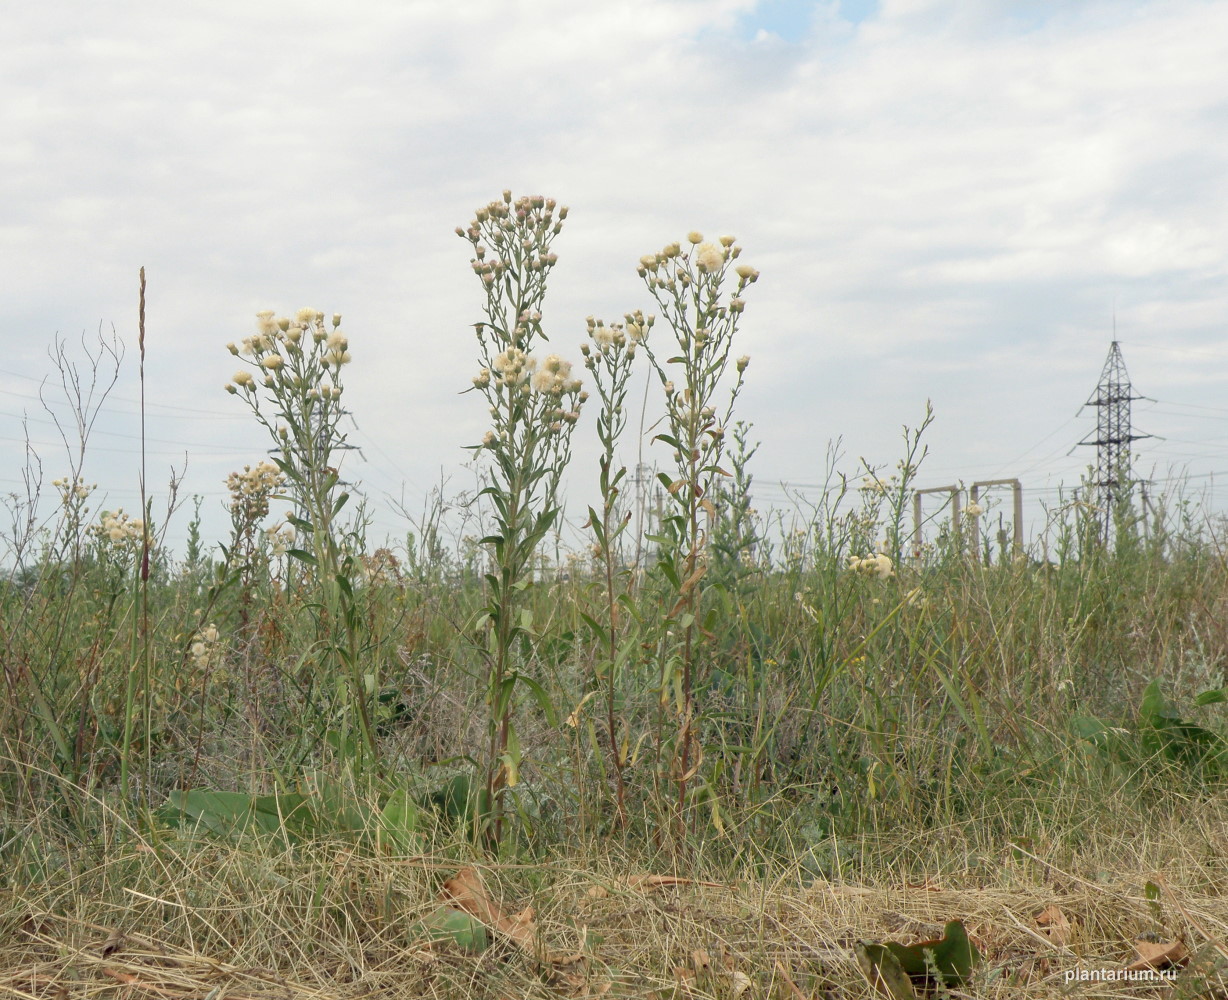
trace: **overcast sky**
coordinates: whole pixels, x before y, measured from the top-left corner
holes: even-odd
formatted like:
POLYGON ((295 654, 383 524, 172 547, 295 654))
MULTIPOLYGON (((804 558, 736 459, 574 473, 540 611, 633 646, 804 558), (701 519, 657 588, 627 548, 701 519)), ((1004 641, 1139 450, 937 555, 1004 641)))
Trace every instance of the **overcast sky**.
MULTIPOLYGON (((53 340, 115 329, 129 349, 120 380, 91 440, 86 472, 114 506, 137 507, 136 298, 138 267, 148 269, 147 381, 150 489, 163 494, 170 466, 189 458, 185 492, 204 494, 207 532, 222 533, 225 474, 263 457, 268 443, 224 385, 237 366, 223 345, 251 334, 258 309, 341 311, 352 348, 346 396, 356 422, 346 472, 371 494, 379 536, 406 530, 383 498, 403 495, 412 509, 443 475, 452 493, 473 483, 463 464, 486 428, 480 398, 461 394, 476 366, 472 329, 482 298, 455 227, 504 188, 552 196, 570 207, 544 323, 555 349, 577 359, 587 314, 611 319, 652 304, 634 268, 639 257, 690 231, 735 235, 762 276, 748 298, 740 349, 753 357, 739 414, 755 424, 757 506, 783 501, 781 482, 815 487, 830 439, 843 438, 845 471, 856 474, 859 457, 889 467, 900 457, 900 425, 918 423, 929 398, 937 413, 919 486, 1019 475, 1033 504, 1076 482, 1095 450, 1071 448, 1094 430, 1094 412, 1078 409, 1094 390, 1115 328, 1138 393, 1135 424, 1158 437, 1138 442, 1138 469, 1164 481, 1185 469, 1216 511, 1228 507, 1228 342, 1228 4, 1193 0, 881 0, 612 0, 600 5, 564 0, 441 0, 140 2, 4 5, 0 70, 0 300, 1 490, 19 488, 24 413, 48 482, 68 467, 38 394, 53 340)), ((578 428, 575 497, 584 499, 594 476, 592 414, 578 428)))

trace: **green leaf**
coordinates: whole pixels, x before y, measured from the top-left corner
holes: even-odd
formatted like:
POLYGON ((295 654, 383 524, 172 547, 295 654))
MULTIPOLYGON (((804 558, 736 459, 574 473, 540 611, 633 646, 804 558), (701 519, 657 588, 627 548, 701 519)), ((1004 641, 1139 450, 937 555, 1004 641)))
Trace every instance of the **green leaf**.
MULTIPOLYGON (((349 837, 367 833, 373 826, 370 806, 356 798, 354 792, 345 782, 322 771, 311 771, 304 776, 303 785, 310 795, 311 806, 320 832, 349 837)), ((342 741, 341 734, 330 730, 325 739, 342 741)))
POLYGON ((343 760, 355 760, 358 755, 357 741, 350 735, 344 734, 338 730, 333 729, 325 731, 324 740, 343 760))
POLYGON ((939 985, 958 985, 969 978, 973 967, 980 958, 979 952, 969 938, 961 921, 953 920, 946 924, 943 938, 908 946, 893 942, 886 942, 885 947, 889 949, 905 973, 912 979, 928 979, 936 975, 940 981, 939 985))
POLYGON ((1194 699, 1195 706, 1202 706, 1210 704, 1222 703, 1228 701, 1228 692, 1221 688, 1208 690, 1201 693, 1194 699))
POLYGON ((590 615, 585 612, 579 612, 581 618, 589 628, 595 641, 601 641, 607 637, 607 628, 598 622, 590 615))
POLYGON ((317 561, 314 555, 302 549, 289 549, 287 555, 304 563, 310 565, 316 565, 317 561))
POLYGON ((548 695, 538 682, 524 675, 519 675, 519 681, 528 687, 538 705, 546 716, 547 724, 551 726, 558 726, 558 720, 556 711, 548 695))
POLYGON ((1075 716, 1070 721, 1069 725, 1072 732, 1077 738, 1085 740, 1097 747, 1103 747, 1112 737, 1111 729, 1105 723, 1098 719, 1090 716, 1075 716))
POLYGON ((1144 895, 1153 918, 1158 923, 1163 923, 1163 918, 1162 908, 1160 903, 1161 893, 1160 887, 1155 883, 1151 881, 1147 881, 1144 886, 1144 895))
POLYGON ((481 953, 489 947, 490 939, 486 929, 479 921, 465 913, 443 904, 426 917, 407 929, 409 940, 415 944, 426 944, 438 942, 450 942, 467 951, 481 953))
POLYGON ((335 501, 332 508, 332 516, 335 517, 350 499, 350 494, 347 492, 341 494, 335 501))
POLYGON ((381 834, 398 854, 412 854, 419 845, 417 830, 418 808, 405 789, 398 789, 392 793, 380 813, 379 826, 381 834))
POLYGON ((275 834, 295 843, 310 833, 313 825, 305 796, 298 794, 255 796, 245 793, 194 789, 187 792, 177 791, 170 793, 167 803, 160 812, 162 818, 177 825, 199 827, 218 836, 229 837, 251 834, 275 834))
POLYGON ((916 994, 908 977, 891 951, 885 945, 867 941, 859 941, 854 949, 858 965, 873 988, 878 992, 894 1000, 915 1000, 916 994))
POLYGON ((1170 721, 1180 721, 1180 715, 1161 692, 1159 679, 1155 679, 1145 689, 1139 712, 1142 720, 1156 728, 1162 728, 1170 721))

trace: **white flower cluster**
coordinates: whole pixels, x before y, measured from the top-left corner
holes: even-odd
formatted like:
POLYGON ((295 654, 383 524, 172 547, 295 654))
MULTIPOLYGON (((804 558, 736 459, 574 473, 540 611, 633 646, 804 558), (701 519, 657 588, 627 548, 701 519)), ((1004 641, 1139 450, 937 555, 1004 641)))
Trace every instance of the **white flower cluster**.
MULTIPOLYGON (((331 372, 335 378, 341 367, 351 361, 347 336, 340 330, 341 314, 333 314, 331 331, 325 326, 325 314, 313 308, 299 309, 293 319, 285 317, 277 318, 272 310, 257 312, 257 333, 243 339, 240 345, 230 343, 226 346, 232 355, 250 358, 255 368, 263 374, 263 385, 273 388, 278 377, 287 377, 297 386, 311 383, 320 375, 331 372)), ((256 379, 252 371, 242 370, 233 375, 226 388, 229 393, 256 392, 256 379)), ((317 398, 336 398, 340 393, 334 386, 313 393, 317 398)))
POLYGON ((145 527, 143 520, 130 518, 121 508, 113 512, 105 511, 101 513, 99 522, 91 526, 90 530, 100 539, 107 541, 114 547, 118 549, 130 548, 140 544, 144 536, 145 527))
POLYGON ((565 393, 579 392, 581 381, 571 378, 571 363, 564 360, 556 353, 547 356, 532 379, 533 390, 544 395, 560 397, 565 393))
POLYGON ((77 477, 72 480, 65 478, 53 480, 52 485, 60 493, 62 503, 67 506, 72 500, 81 501, 87 499, 97 488, 97 484, 86 485, 82 477, 77 477))
MULTIPOLYGON (((674 291, 679 283, 686 285, 695 280, 697 276, 713 275, 720 276, 724 274, 727 264, 740 256, 741 250, 733 236, 722 236, 717 243, 705 241, 701 232, 691 231, 686 238, 693 248, 689 254, 683 250, 679 242, 671 242, 655 254, 647 254, 640 258, 638 274, 647 279, 650 288, 667 288, 674 291), (695 274, 685 265, 689 262, 694 264, 695 274), (666 274, 660 276, 662 269, 666 274)), ((759 272, 748 264, 739 264, 734 268, 739 280, 738 293, 759 278, 759 272)), ((734 312, 742 311, 744 304, 737 294, 728 307, 734 312)))
POLYGON ((189 652, 195 666, 199 669, 206 669, 215 665, 220 655, 221 647, 219 631, 215 624, 211 623, 196 634, 189 648, 189 652))
POLYGON ((526 383, 536 369, 537 361, 518 348, 511 347, 498 355, 493 362, 493 370, 499 374, 495 384, 512 388, 526 383))
MULTIPOLYGON (((623 351, 629 360, 635 357, 638 345, 644 341, 655 320, 654 316, 645 317, 641 311, 637 310, 625 316, 626 323, 616 323, 606 326, 602 320, 591 316, 587 317, 587 331, 598 356, 606 357, 623 351)), ((596 362, 593 350, 588 343, 581 345, 581 352, 585 359, 585 365, 591 370, 595 369, 596 362)))
POLYGON ((287 554, 294 545, 296 534, 293 528, 287 525, 276 525, 265 530, 265 537, 273 558, 279 558, 287 554))
POLYGON ((894 575, 894 565, 890 557, 882 553, 862 557, 848 556, 848 570, 856 572, 860 572, 881 579, 887 579, 894 575))
POLYGON ((266 495, 281 487, 285 482, 285 476, 274 463, 263 461, 254 466, 245 465, 243 472, 232 472, 227 481, 228 488, 236 497, 243 496, 266 495))
POLYGON ((473 244, 474 256, 470 266, 492 293, 497 293, 496 282, 513 265, 509 260, 516 258, 527 272, 544 274, 557 263, 557 255, 549 249, 551 239, 559 233, 568 213, 567 206, 558 207, 555 200, 538 195, 518 198, 513 203, 510 191, 503 191, 503 201, 493 201, 478 210, 467 228, 457 227, 455 233, 473 244), (483 238, 493 247, 493 251, 483 242, 483 238), (529 239, 524 236, 526 231, 531 234, 529 239), (557 207, 557 222, 554 214, 557 207))
POLYGON ((974 501, 965 508, 965 513, 968 518, 979 518, 984 512, 985 508, 979 503, 974 501))
MULTIPOLYGON (((493 385, 497 391, 512 390, 524 395, 531 392, 545 399, 546 403, 538 417, 547 424, 551 432, 558 432, 566 425, 573 425, 579 420, 579 408, 588 396, 581 391, 581 381, 572 377, 572 364, 556 354, 550 354, 541 361, 516 347, 509 347, 493 360, 490 368, 482 368, 472 380, 476 388, 487 390, 493 385)), ((482 446, 489 448, 508 441, 507 429, 486 431, 482 446)), ((498 415, 500 408, 491 405, 491 415, 498 415)))

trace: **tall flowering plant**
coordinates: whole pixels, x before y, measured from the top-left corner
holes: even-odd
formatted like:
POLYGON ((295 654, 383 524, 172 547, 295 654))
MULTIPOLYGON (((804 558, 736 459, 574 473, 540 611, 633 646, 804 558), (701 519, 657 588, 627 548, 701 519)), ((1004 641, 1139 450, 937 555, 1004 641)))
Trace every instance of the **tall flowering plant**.
POLYGON ((350 703, 356 712, 363 744, 374 756, 375 738, 367 702, 375 683, 368 683, 357 659, 361 648, 360 621, 352 587, 354 546, 344 544, 337 536, 337 520, 350 495, 342 487, 338 466, 346 438, 339 425, 344 416, 342 370, 351 360, 348 337, 341 328, 341 314, 332 314, 330 326, 322 312, 306 307, 291 317, 276 318, 273 311, 257 313, 257 331, 239 344, 227 344, 230 354, 246 359, 247 365, 235 373, 225 390, 242 398, 273 441, 274 461, 296 510, 287 518, 305 545, 287 553, 308 567, 320 589, 319 634, 327 652, 340 663, 349 682, 350 703))
POLYGON ((471 388, 485 399, 491 424, 480 445, 472 446, 491 461, 492 482, 482 493, 494 506, 497 532, 483 539, 493 557, 493 571, 486 575, 488 592, 484 695, 488 708, 488 754, 484 766, 484 813, 487 842, 497 844, 501 836, 504 791, 517 783, 522 754, 513 719, 516 699, 524 688, 551 718, 554 710, 543 688, 528 672, 529 664, 520 651, 528 646, 533 627, 519 598, 529 583, 534 553, 558 516, 558 484, 569 457, 571 434, 586 396, 566 359, 543 351, 542 307, 547 279, 558 258, 551 248, 568 210, 541 196, 514 198, 505 190, 502 198, 478 209, 469 225, 455 230, 472 248, 471 267, 484 292, 484 319, 475 324, 480 366, 471 388))
POLYGON ((681 639, 663 667, 662 693, 672 690, 680 724, 670 765, 677 790, 679 818, 685 812, 688 786, 700 768, 699 746, 695 738, 694 689, 706 674, 706 665, 700 660, 696 633, 703 604, 709 528, 719 497, 719 478, 729 475, 720 465, 726 449, 726 433, 750 358, 744 355, 731 361, 733 342, 745 305, 743 295, 760 274, 752 266, 737 262, 742 250, 731 235, 712 242, 693 230, 684 244, 677 241, 641 258, 637 271, 660 308, 660 316, 674 334, 667 357, 660 341, 645 341, 644 348, 663 388, 668 429, 656 437, 673 448, 674 470, 659 476, 672 502, 673 513, 663 525, 666 542, 657 567, 676 593, 671 615, 681 639))
POLYGON ((620 622, 617 582, 617 541, 629 523, 629 517, 616 518, 621 487, 626 475, 625 466, 614 467, 616 444, 626 425, 625 403, 637 348, 645 339, 656 318, 636 311, 625 316, 626 322, 606 326, 602 320, 588 317, 588 333, 591 343, 581 344, 586 367, 592 372, 600 408, 596 420, 601 449, 599 486, 602 498, 601 511, 589 507, 588 525, 595 538, 593 554, 604 576, 606 596, 605 621, 600 624, 588 619, 605 655, 595 663, 596 680, 604 687, 606 716, 605 727, 614 778, 618 827, 627 827, 625 770, 628 762, 629 734, 620 728, 617 707, 618 672, 634 650, 635 636, 623 640, 620 648, 620 622))

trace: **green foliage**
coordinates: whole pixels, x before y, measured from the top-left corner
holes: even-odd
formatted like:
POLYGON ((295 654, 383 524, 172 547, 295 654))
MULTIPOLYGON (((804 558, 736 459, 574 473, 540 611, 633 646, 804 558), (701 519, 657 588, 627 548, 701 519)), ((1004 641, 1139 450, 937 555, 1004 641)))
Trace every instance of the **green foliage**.
MULTIPOLYGON (((1177 707, 1163 694, 1158 677, 1147 685, 1138 708, 1137 721, 1133 728, 1110 725, 1093 716, 1077 715, 1071 720, 1072 732, 1112 758, 1128 765, 1152 761, 1175 767, 1200 780, 1218 780, 1228 774, 1228 741, 1220 734, 1184 719, 1177 707)), ((1228 702, 1228 695, 1222 687, 1201 692, 1192 702, 1198 707, 1228 702)))
POLYGON ((879 943, 864 941, 858 943, 854 951, 859 965, 870 983, 896 1000, 908 1000, 918 995, 914 987, 927 991, 936 987, 954 987, 966 983, 980 958, 977 948, 969 938, 961 921, 953 920, 946 924, 943 938, 908 946, 895 942, 879 943))
POLYGON ((452 943, 466 952, 481 953, 490 946, 490 936, 484 925, 472 916, 448 906, 441 905, 425 918, 410 926, 406 932, 407 941, 417 947, 428 946, 437 943, 452 943))
POLYGON ((310 839, 338 837, 400 855, 411 854, 421 847, 419 806, 405 787, 395 788, 374 804, 352 794, 344 784, 319 772, 305 778, 306 791, 265 795, 200 789, 172 792, 155 816, 163 823, 187 829, 200 829, 218 837, 273 836, 290 846, 310 839))

